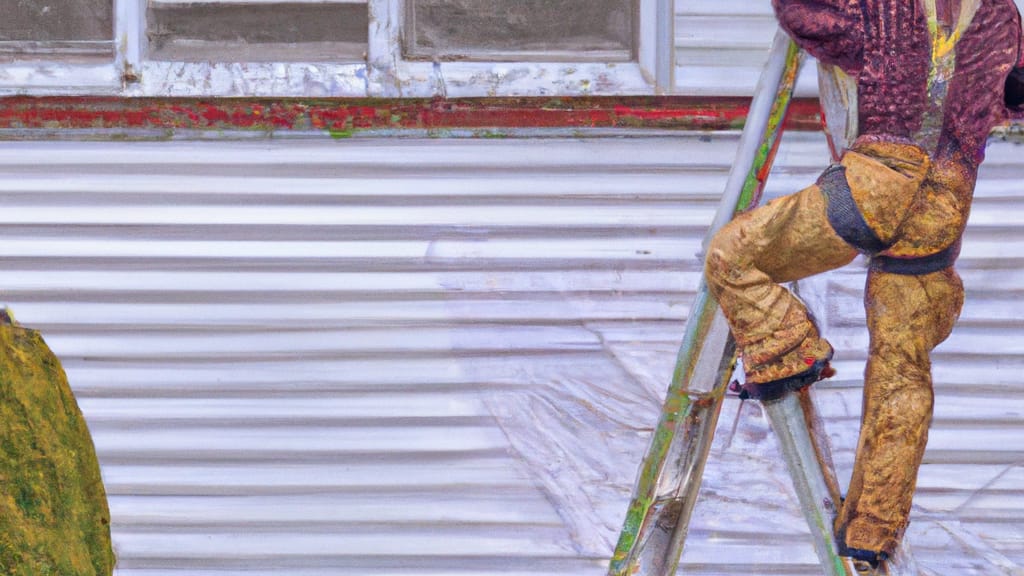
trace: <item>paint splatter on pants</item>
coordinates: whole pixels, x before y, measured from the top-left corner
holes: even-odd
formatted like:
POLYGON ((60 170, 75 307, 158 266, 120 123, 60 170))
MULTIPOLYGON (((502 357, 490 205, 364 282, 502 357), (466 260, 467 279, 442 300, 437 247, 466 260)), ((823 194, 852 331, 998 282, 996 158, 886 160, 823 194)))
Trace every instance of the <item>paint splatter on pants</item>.
MULTIPOLYGON (((870 228, 868 244, 879 242, 880 250, 866 250, 863 240, 837 224, 837 200, 823 181, 738 217, 718 233, 709 247, 705 273, 710 289, 726 315, 743 358, 748 382, 766 382, 806 371, 808 356, 824 357, 832 348, 820 336, 804 305, 780 284, 847 265, 860 250, 889 256, 916 257, 940 251, 958 240, 967 212, 963 202, 937 179, 926 155, 916 146, 887 143, 871 143, 854 147, 843 159, 845 192, 855 204, 860 226, 870 228)), ((850 548, 892 551, 905 530, 932 414, 933 396, 930 371, 930 351, 949 336, 963 301, 962 283, 950 265, 940 270, 918 275, 898 274, 872 268, 868 273, 865 300, 870 347, 865 377, 863 415, 854 473, 836 528, 850 548)))

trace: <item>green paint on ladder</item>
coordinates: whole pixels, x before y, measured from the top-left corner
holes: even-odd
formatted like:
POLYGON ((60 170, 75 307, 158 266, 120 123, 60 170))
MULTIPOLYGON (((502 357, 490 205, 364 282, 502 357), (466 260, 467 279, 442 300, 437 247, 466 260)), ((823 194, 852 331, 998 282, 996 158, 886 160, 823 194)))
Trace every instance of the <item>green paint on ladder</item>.
MULTIPOLYGON (((753 165, 748 173, 740 198, 737 204, 736 214, 754 208, 758 204, 777 150, 780 143, 784 124, 789 113, 793 95, 791 90, 779 91, 770 113, 767 128, 753 165)), ((783 86, 795 86, 799 70, 799 65, 787 66, 783 80, 783 86)), ((800 60, 799 49, 795 43, 790 43, 787 54, 787 62, 800 60)))
MULTIPOLYGON (((683 546, 693 499, 677 495, 659 498, 659 482, 665 470, 670 450, 674 442, 685 442, 686 461, 691 468, 691 484, 681 486, 679 491, 695 496, 714 429, 731 372, 734 349, 730 336, 719 366, 718 378, 709 393, 693 393, 691 383, 703 345, 717 313, 717 305, 707 291, 706 285, 701 282, 690 316, 662 413, 641 467, 635 491, 609 567, 608 576, 666 576, 675 572, 683 546), (656 545, 650 541, 659 512, 676 515, 668 519, 671 527, 656 528, 667 532, 656 545), (653 572, 641 565, 646 546, 654 546, 653 572), (679 505, 668 509, 659 506, 659 502, 672 499, 679 505)), ((787 42, 783 72, 756 155, 744 182, 738 201, 731 207, 734 214, 754 207, 760 199, 790 105, 801 58, 800 52, 792 42, 787 42)))

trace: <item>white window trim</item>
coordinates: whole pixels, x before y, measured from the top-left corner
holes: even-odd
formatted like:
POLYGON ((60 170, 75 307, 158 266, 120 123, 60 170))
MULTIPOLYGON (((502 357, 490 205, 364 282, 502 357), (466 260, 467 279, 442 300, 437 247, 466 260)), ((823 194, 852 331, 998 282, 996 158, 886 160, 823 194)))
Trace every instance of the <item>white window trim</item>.
POLYGON ((44 61, 0 65, 0 95, 22 94, 43 95, 90 95, 236 97, 486 97, 660 94, 672 92, 674 68, 673 0, 640 0, 637 62, 438 62, 407 61, 402 58, 401 36, 404 0, 368 0, 369 24, 366 62, 350 63, 328 62, 182 62, 146 60, 145 16, 147 0, 114 0, 115 58, 110 64, 87 65, 44 61))
POLYGON ((122 89, 135 77, 140 73, 145 47, 145 0, 115 0, 115 34, 116 62, 117 67, 122 73, 122 89))
POLYGON ((23 95, 75 95, 80 94, 111 95, 121 93, 121 74, 117 66, 113 63, 93 65, 83 64, 69 64, 58 62, 44 61, 38 62, 7 64, 0 65, 0 96, 23 95))
POLYGON ((401 52, 402 18, 405 0, 371 0, 369 78, 368 95, 378 97, 576 96, 589 95, 655 94, 669 91, 672 81, 674 51, 672 30, 674 20, 672 0, 640 0, 638 46, 638 62, 597 63, 591 62, 417 62, 403 60, 401 52))

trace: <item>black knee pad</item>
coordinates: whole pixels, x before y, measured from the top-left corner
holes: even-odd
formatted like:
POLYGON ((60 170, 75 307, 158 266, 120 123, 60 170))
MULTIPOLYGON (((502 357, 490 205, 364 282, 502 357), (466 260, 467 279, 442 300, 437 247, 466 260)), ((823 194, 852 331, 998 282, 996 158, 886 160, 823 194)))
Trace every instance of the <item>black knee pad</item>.
POLYGON ((832 165, 818 179, 817 184, 826 198, 827 206, 827 218, 835 233, 853 247, 865 254, 874 254, 888 247, 868 225, 855 202, 845 174, 847 169, 841 165, 832 165))
POLYGON ((960 241, 935 254, 918 258, 899 258, 877 254, 890 247, 878 237, 865 221, 852 196, 852 192, 845 175, 845 168, 840 165, 832 165, 818 179, 817 184, 827 199, 827 218, 832 228, 841 238, 861 252, 871 256, 871 268, 890 273, 905 275, 923 275, 942 270, 953 265, 960 252, 960 241))

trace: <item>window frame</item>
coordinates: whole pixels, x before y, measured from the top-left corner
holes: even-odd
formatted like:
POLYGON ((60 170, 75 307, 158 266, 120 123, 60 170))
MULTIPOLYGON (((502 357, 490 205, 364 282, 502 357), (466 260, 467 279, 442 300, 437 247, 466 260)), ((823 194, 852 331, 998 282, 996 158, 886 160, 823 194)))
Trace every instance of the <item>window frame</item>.
POLYGON ((671 93, 674 82, 674 0, 638 0, 635 60, 626 62, 452 61, 436 62, 404 59, 402 49, 405 0, 367 0, 369 22, 365 62, 195 62, 152 60, 146 57, 146 0, 114 0, 114 56, 111 62, 87 63, 62 62, 55 58, 0 63, 0 95, 109 95, 159 97, 367 97, 376 98, 646 95, 671 93))
POLYGON ((633 94, 663 94, 672 91, 674 68, 674 0, 639 0, 636 58, 633 62, 512 62, 448 61, 434 62, 404 59, 402 52, 405 0, 371 0, 371 36, 368 62, 370 66, 368 95, 372 97, 481 97, 618 95, 633 94), (373 6, 384 18, 374 18, 373 6))

